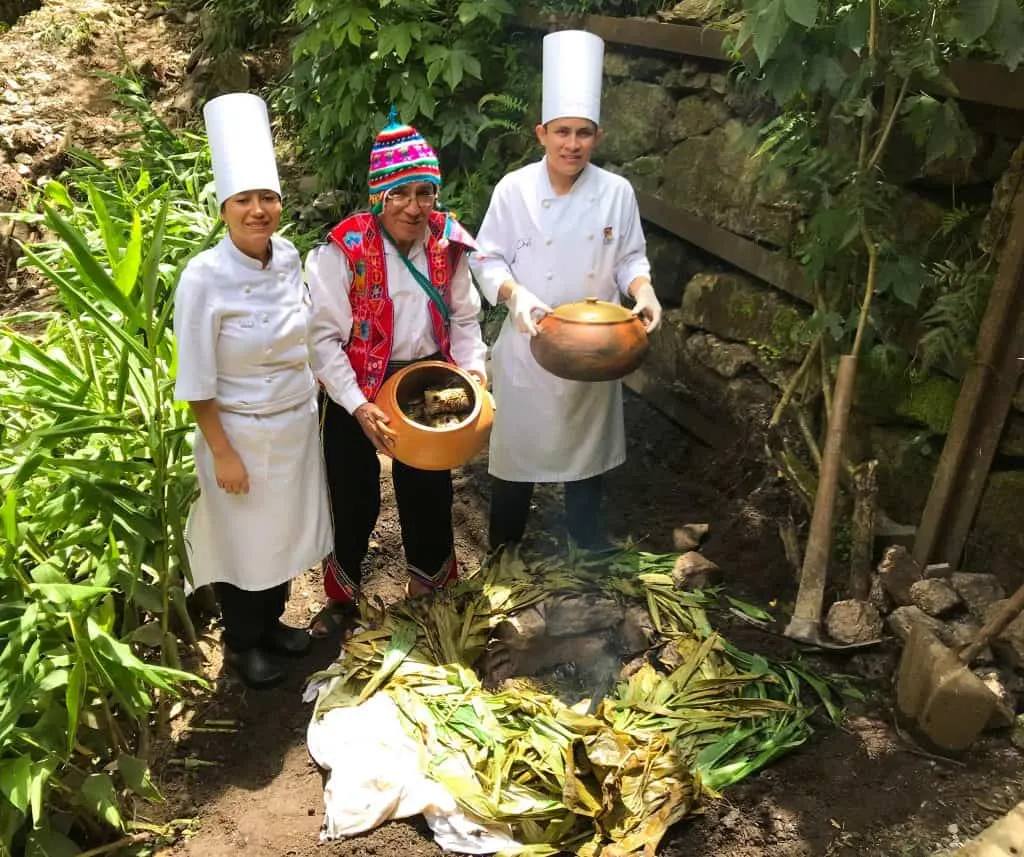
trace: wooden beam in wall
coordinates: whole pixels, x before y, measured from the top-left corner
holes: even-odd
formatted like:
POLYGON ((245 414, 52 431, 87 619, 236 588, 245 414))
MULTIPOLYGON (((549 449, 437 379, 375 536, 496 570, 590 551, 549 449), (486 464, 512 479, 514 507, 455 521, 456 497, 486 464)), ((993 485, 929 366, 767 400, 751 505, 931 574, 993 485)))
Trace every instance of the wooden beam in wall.
MULTIPOLYGON (((529 28, 548 31, 577 27, 590 31, 610 42, 681 55, 721 61, 729 61, 722 48, 726 33, 706 27, 663 23, 655 21, 596 15, 573 16, 567 15, 543 15, 533 9, 520 13, 519 22, 529 28)), ((947 73, 957 89, 958 99, 1007 109, 1024 111, 1024 69, 1010 70, 1004 66, 990 62, 961 58, 950 63, 947 73)))
POLYGON ((807 283, 800 265, 780 252, 769 249, 731 232, 649 193, 636 192, 642 218, 709 253, 772 285, 796 299, 809 304, 813 303, 812 291, 807 283))

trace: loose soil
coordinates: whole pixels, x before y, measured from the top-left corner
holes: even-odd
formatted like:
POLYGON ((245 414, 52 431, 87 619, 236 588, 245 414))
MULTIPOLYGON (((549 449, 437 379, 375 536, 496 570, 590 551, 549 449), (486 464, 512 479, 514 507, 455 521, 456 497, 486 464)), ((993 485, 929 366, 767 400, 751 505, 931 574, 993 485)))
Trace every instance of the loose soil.
MULTIPOLYGON (((868 700, 852 704, 840 728, 821 722, 812 741, 672 829, 659 852, 666 857, 853 857, 928 857, 954 849, 1024 797, 1020 757, 1003 734, 989 737, 956 762, 929 756, 898 729, 891 708, 891 674, 897 651, 883 649, 856 657, 828 659, 821 667, 855 675, 868 700)), ((224 857, 244 851, 251 857, 440 855, 421 819, 391 823, 363 836, 324 846, 317 844, 322 812, 322 777, 307 754, 304 737, 312 707, 300 701, 304 678, 338 656, 339 640, 319 641, 308 656, 295 662, 288 683, 271 691, 251 692, 221 670, 216 622, 210 622, 198 646, 214 690, 190 700, 174 722, 174 737, 153 767, 167 803, 137 808, 138 820, 165 825, 178 836, 157 852, 168 857, 224 857), (212 721, 233 721, 237 731, 196 732, 212 721)), ((36 183, 63 169, 69 144, 109 156, 121 129, 113 115, 110 86, 95 71, 119 72, 126 63, 145 66, 161 105, 171 104, 194 36, 194 19, 177 23, 144 7, 116 0, 51 0, 0 36, 0 138, 28 128, 43 141, 26 177, 0 149, 0 212, 24 206, 36 183)), ((639 398, 627 396, 629 463, 609 477, 606 508, 610 534, 640 540, 645 550, 671 551, 674 526, 707 521, 712 533, 703 551, 723 568, 730 593, 788 614, 795 591, 794 572, 777 537, 778 522, 790 514, 783 490, 756 465, 756 449, 711 450, 702 446, 639 398)), ((478 460, 456 475, 457 548, 463 568, 476 567, 484 553, 488 486, 485 460, 478 460)), ((368 563, 370 594, 388 602, 400 597, 405 579, 400 537, 389 478, 384 475, 384 505, 368 563)), ((0 315, 45 302, 47 295, 22 271, 0 277, 0 315)), ((285 619, 298 626, 307 622, 323 602, 320 575, 314 570, 295 581, 285 619)), ((789 642, 742 625, 723 629, 738 645, 778 657, 792 652, 789 642)), ((560 491, 538 490, 531 526, 534 532, 562 532, 560 491)))

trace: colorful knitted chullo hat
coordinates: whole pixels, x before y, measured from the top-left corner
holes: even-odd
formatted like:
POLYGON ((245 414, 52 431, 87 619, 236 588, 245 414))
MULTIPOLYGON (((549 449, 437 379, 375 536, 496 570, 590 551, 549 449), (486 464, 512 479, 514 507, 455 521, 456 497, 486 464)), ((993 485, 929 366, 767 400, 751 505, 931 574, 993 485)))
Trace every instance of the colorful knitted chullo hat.
POLYGON ((440 186, 441 177, 437 155, 415 128, 398 122, 396 112, 392 107, 388 124, 377 136, 371 152, 368 179, 370 205, 375 212, 379 212, 384 194, 389 190, 410 182, 424 181, 440 186))

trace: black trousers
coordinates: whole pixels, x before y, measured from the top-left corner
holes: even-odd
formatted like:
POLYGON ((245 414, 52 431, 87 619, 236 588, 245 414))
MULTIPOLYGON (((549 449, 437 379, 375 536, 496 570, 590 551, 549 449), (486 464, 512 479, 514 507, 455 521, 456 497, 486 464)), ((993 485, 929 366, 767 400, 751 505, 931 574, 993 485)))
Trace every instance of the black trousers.
MULTIPOLYGON (((489 543, 491 551, 504 544, 522 541, 524 535, 535 483, 525 482, 512 482, 493 478, 489 517, 489 543)), ((603 475, 599 475, 587 479, 565 483, 565 505, 567 528, 570 536, 577 545, 586 548, 598 547, 604 544, 600 518, 603 489, 603 475)))
MULTIPOLYGON (((367 553, 370 538, 380 512, 380 463, 376 450, 353 416, 333 401, 325 397, 322 437, 326 472, 335 532, 335 557, 343 573, 355 586, 361 582, 361 565, 367 553)), ((454 548, 452 517, 453 489, 450 471, 427 471, 411 468, 396 460, 392 463, 392 475, 406 560, 412 572, 432 582, 441 583, 449 570, 454 548)))
POLYGON ((225 582, 214 582, 214 589, 220 606, 224 628, 223 641, 232 651, 240 653, 258 646, 277 625, 284 611, 288 595, 288 582, 265 590, 255 591, 244 590, 225 582))

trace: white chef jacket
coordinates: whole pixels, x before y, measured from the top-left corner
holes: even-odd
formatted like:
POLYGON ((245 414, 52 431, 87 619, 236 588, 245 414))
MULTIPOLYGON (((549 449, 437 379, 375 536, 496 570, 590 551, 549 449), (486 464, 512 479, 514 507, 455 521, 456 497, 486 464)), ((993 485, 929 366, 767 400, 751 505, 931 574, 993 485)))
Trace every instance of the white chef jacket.
POLYGON ((250 493, 232 496, 217 486, 212 454, 200 430, 195 435, 195 464, 201 494, 190 510, 185 537, 194 587, 223 580, 245 590, 264 590, 285 582, 313 566, 332 550, 333 537, 319 437, 316 385, 310 365, 309 326, 313 309, 302 278, 300 254, 288 240, 273 235, 271 259, 267 267, 238 250, 229 236, 192 259, 183 271, 175 295, 174 325, 178 357, 175 399, 189 401, 216 400, 225 433, 247 469, 250 493))
MULTIPOLYGON (((366 401, 344 348, 350 339, 353 320, 349 294, 352 278, 347 259, 335 244, 327 243, 311 250, 306 259, 306 275, 314 306, 312 330, 314 370, 331 399, 352 413, 366 401)), ((384 244, 388 295, 394 306, 394 324, 391 360, 409 361, 427 357, 439 351, 439 345, 435 338, 429 310, 430 299, 408 270, 395 247, 385 237, 384 244)), ((473 286, 466 257, 464 253, 451 279, 449 300, 451 353, 456 364, 466 370, 485 371, 486 347, 482 339, 479 322, 480 298, 473 286)), ((425 275, 429 275, 424 241, 417 241, 408 256, 413 265, 425 275)))
POLYGON ((317 389, 311 368, 307 326, 310 301, 303 282, 299 254, 292 243, 276 235, 272 237, 272 255, 268 267, 239 251, 229 236, 191 260, 183 272, 175 294, 175 330, 178 343, 178 368, 174 398, 184 401, 216 400, 222 411, 268 414, 286 409, 307 400, 317 389))
MULTIPOLYGON (((635 193, 626 179, 589 164, 566 195, 557 196, 550 183, 545 159, 506 175, 496 187, 477 239, 479 249, 470 262, 485 297, 495 305, 500 285, 512 278, 552 307, 590 297, 617 302, 637 276, 651 276, 635 193)), ((490 441, 489 472, 508 481, 561 482, 585 479, 610 470, 626 460, 621 382, 578 382, 561 379, 543 369, 531 355, 528 334, 518 332, 509 317, 502 328, 492 354, 493 391, 498 404, 490 441)))

